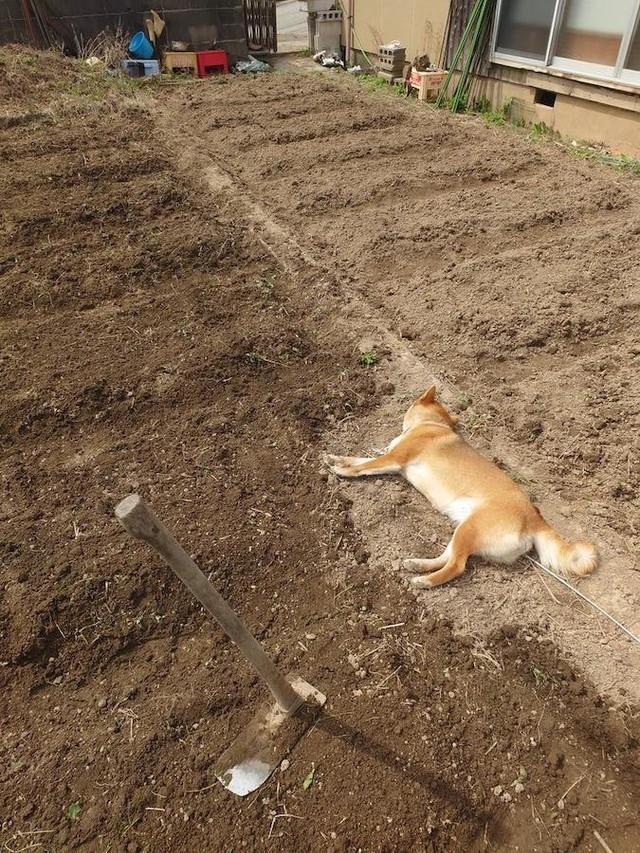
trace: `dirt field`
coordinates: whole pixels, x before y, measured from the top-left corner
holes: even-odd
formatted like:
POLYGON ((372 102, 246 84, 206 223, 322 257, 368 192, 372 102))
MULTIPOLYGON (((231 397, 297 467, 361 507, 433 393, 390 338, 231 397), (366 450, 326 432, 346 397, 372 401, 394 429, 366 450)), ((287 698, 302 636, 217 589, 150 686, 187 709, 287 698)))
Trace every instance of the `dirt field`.
POLYGON ((114 851, 213 850, 452 851, 602 851, 598 835, 617 853, 639 849, 639 652, 606 621, 528 566, 476 566, 455 584, 414 597, 396 573, 400 556, 431 556, 450 527, 400 480, 339 483, 322 471, 322 451, 370 451, 396 435, 405 405, 435 377, 473 442, 504 464, 566 533, 588 532, 600 544, 605 564, 582 588, 638 632, 638 454, 640 447, 638 292, 640 184, 507 129, 487 129, 480 120, 439 114, 365 91, 341 77, 299 74, 102 94, 66 65, 64 98, 38 82, 47 58, 0 56, 0 82, 14 93, 0 138, 1 460, 0 689, 0 839, 5 849, 114 851), (147 548, 130 542, 112 518, 114 503, 134 489, 145 495, 285 670, 297 670, 328 694, 327 711, 259 795, 240 801, 215 784, 214 761, 247 721, 265 691, 225 638, 147 548), (358 356, 374 350, 378 363, 366 368, 358 356), (43 114, 21 125, 25 111, 43 114), (301 785, 314 766, 313 785, 301 785))

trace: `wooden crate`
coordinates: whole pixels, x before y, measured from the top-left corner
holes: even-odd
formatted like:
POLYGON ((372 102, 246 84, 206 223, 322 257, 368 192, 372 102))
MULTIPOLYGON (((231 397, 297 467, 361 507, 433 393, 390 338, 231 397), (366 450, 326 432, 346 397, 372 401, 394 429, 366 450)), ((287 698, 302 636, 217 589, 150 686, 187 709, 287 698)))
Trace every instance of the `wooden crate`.
POLYGON ((426 100, 435 96, 445 80, 447 73, 446 71, 418 71, 414 68, 411 69, 410 82, 412 88, 417 90, 419 100, 426 100))
POLYGON ((164 69, 168 71, 185 72, 198 76, 198 71, 197 54, 194 52, 168 51, 164 53, 163 64, 164 69))

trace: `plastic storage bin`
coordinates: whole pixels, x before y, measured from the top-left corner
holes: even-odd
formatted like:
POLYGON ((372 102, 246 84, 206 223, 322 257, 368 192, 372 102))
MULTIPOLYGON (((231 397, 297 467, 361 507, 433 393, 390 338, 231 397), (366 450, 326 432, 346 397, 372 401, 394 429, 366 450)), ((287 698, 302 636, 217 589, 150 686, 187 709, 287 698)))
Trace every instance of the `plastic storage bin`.
POLYGON ((130 77, 140 77, 160 75, 160 63, 156 60, 135 60, 130 59, 122 61, 121 66, 124 73, 130 77))

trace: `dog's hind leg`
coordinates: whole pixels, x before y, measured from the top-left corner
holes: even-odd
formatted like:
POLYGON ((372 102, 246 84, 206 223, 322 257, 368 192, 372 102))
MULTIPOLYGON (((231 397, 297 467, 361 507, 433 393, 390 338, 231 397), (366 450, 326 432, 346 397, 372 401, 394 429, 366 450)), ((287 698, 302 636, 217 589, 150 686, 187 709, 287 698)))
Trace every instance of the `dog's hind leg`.
POLYGON ((467 561, 470 555, 479 552, 479 539, 481 535, 483 520, 481 513, 477 512, 458 525, 448 546, 449 554, 445 564, 440 568, 429 574, 420 575, 411 579, 411 585, 420 588, 431 588, 442 584, 462 574, 465 570, 467 561))
POLYGON ((402 466, 389 452, 375 458, 338 456, 326 454, 324 459, 330 470, 342 477, 356 477, 366 475, 373 475, 399 472, 402 466))
POLYGON ((438 557, 431 559, 425 559, 407 558, 402 561, 403 570, 409 572, 419 574, 433 572, 443 568, 447 562, 451 553, 451 541, 444 552, 438 557))
POLYGON ((419 575, 411 580, 411 584, 418 588, 431 588, 445 583, 461 575, 465 570, 468 557, 452 558, 443 568, 429 574, 419 575))

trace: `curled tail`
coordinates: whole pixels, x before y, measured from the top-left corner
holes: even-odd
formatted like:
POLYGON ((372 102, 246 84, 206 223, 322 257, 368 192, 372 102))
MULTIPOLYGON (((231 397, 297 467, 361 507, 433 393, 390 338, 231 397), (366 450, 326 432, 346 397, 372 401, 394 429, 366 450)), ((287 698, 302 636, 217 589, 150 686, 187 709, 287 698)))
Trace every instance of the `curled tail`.
POLYGON ((549 568, 566 577, 583 577, 594 571, 598 563, 598 556, 595 546, 587 541, 567 542, 541 517, 540 527, 534 535, 534 543, 542 564, 549 568))

